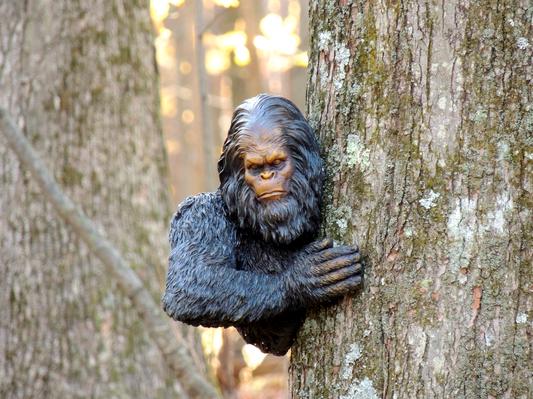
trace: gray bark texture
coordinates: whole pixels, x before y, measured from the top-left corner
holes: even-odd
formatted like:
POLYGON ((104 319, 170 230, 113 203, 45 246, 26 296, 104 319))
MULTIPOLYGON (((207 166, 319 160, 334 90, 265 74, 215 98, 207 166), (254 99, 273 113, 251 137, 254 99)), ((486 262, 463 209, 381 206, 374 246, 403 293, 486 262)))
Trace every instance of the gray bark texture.
POLYGON ((532 9, 529 1, 310 1, 311 46, 307 112, 321 142, 328 175, 324 215, 324 234, 344 243, 359 243, 367 261, 364 289, 335 306, 314 312, 305 324, 292 351, 290 374, 292 398, 533 398, 533 271, 531 261, 531 175, 533 115, 532 94, 532 9))
MULTIPOLYGON (((93 398, 175 397, 181 390, 162 355, 139 315, 150 300, 158 303, 166 256, 166 234, 169 211, 166 190, 166 162, 158 112, 158 87, 152 40, 153 36, 147 3, 125 5, 120 1, 78 2, 27 1, 23 2, 0 1, 0 107, 5 107, 43 158, 44 163, 66 192, 121 251, 152 296, 141 311, 134 301, 147 294, 140 287, 128 297, 118 289, 132 284, 130 280, 118 286, 78 236, 78 232, 58 217, 26 168, 0 138, 0 257, 0 398, 93 398)), ((66 212, 75 215, 75 209, 71 205, 66 212)), ((108 250, 100 245, 95 252, 108 250)), ((155 317, 152 311, 144 320, 155 317)), ((169 342, 177 338, 169 334, 169 342)))
POLYGON ((51 203, 55 210, 97 258, 101 261, 105 274, 114 279, 117 287, 130 301, 138 316, 144 323, 145 331, 156 344, 163 357, 167 367, 173 372, 183 388, 193 398, 204 399, 217 397, 216 391, 195 366, 183 342, 178 342, 175 336, 174 323, 166 317, 158 303, 136 273, 112 243, 104 237, 105 232, 100 233, 94 223, 86 217, 83 213, 61 189, 24 135, 6 114, 5 110, 0 107, 0 131, 18 158, 22 165, 30 171, 32 176, 37 182, 45 198, 51 203))

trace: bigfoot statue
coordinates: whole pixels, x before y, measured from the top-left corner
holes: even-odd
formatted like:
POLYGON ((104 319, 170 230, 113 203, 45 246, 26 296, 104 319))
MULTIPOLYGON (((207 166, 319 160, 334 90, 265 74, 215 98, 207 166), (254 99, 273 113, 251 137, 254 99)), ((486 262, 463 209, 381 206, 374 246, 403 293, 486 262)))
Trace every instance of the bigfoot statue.
POLYGON ((323 175, 323 167, 317 142, 309 125, 297 107, 287 99, 263 94, 245 101, 235 111, 218 165, 220 187, 215 193, 205 193, 190 197, 180 204, 171 224, 170 235, 171 250, 163 306, 169 316, 185 323, 210 327, 235 326, 246 341, 260 348, 264 352, 282 356, 290 348, 304 320, 307 307, 328 302, 354 291, 362 281, 359 249, 351 246, 334 246, 331 239, 315 240, 319 225, 323 175))

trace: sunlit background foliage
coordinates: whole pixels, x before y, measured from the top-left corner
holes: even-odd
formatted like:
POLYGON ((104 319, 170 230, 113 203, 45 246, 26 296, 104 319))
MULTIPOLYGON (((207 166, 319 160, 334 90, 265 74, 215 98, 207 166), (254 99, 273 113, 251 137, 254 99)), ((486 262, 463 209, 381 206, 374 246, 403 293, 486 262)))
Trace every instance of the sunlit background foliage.
MULTIPOLYGON (((233 64, 240 67, 246 67, 251 62, 250 51, 256 51, 264 63, 267 72, 281 72, 286 71, 293 67, 307 67, 307 53, 301 49, 300 24, 301 6, 298 0, 287 0, 286 16, 280 15, 282 0, 272 0, 267 2, 266 8, 267 12, 259 21, 259 34, 253 36, 247 29, 246 25, 257 21, 247 21, 241 15, 235 19, 233 28, 222 33, 214 33, 206 30, 203 35, 203 44, 207 47, 205 63, 208 73, 214 75, 227 71, 233 64)), ((159 63, 171 62, 176 58, 169 40, 173 32, 163 24, 167 18, 178 18, 180 14, 172 13, 173 9, 177 10, 186 0, 151 0, 151 13, 158 32, 157 46, 159 63)), ((239 8, 240 2, 236 0, 214 0, 210 2, 203 2, 205 11, 211 11, 217 7, 230 8, 239 8)), ((250 3, 260 3, 258 0, 250 3)), ((218 19, 218 14, 213 17, 218 19)))
MULTIPOLYGON (((307 33, 307 1, 299 0, 151 0, 151 13, 156 32, 155 46, 160 74, 161 112, 170 168, 170 186, 175 205, 188 195, 216 189, 218 182, 216 174, 216 161, 226 134, 234 107, 244 100, 261 92, 276 93, 292 99, 300 108, 304 109, 308 38, 307 33)), ((243 344, 234 330, 206 329, 202 333, 203 344, 213 370, 227 397, 287 398, 287 359, 266 356, 253 346, 243 344)))

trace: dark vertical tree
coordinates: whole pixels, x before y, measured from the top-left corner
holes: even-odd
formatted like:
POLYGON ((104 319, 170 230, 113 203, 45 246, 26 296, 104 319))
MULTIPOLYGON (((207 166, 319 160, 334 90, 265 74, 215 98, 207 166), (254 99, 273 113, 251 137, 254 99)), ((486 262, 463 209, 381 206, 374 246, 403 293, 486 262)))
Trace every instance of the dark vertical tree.
POLYGON ((320 139, 327 164, 328 179, 324 215, 325 234, 345 243, 358 242, 367 258, 364 290, 334 307, 314 313, 306 323, 292 352, 291 385, 293 398, 530 398, 533 394, 532 362, 533 272, 531 265, 531 174, 533 114, 531 83, 531 5, 526 1, 398 1, 310 1, 311 40, 308 113, 320 139))

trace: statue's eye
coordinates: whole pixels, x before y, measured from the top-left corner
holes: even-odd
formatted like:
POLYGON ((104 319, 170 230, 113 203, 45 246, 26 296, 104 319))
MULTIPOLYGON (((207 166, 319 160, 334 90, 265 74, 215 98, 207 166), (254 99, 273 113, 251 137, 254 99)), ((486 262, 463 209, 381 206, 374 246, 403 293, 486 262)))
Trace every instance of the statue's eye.
POLYGON ((277 159, 273 161, 272 164, 272 165, 277 166, 281 164, 282 162, 282 160, 281 159, 277 159))

